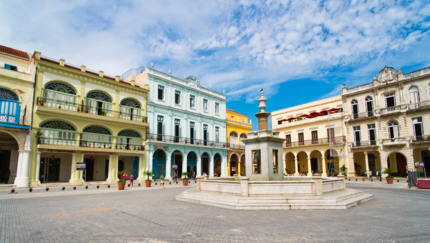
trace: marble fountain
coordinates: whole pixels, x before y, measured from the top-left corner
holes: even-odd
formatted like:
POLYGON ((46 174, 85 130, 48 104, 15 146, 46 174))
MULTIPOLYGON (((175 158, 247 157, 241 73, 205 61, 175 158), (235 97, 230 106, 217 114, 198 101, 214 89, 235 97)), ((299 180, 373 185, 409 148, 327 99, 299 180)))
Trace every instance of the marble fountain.
POLYGON ((236 175, 232 178, 220 178, 198 177, 198 185, 176 196, 177 200, 237 210, 280 210, 303 209, 345 209, 359 205, 364 202, 373 199, 373 195, 363 193, 363 192, 346 188, 344 176, 332 177, 304 177, 284 176, 283 154, 282 144, 285 140, 279 137, 279 132, 268 130, 268 120, 270 113, 265 111, 267 101, 261 89, 261 97, 258 101, 260 110, 256 115, 258 119, 258 131, 248 133, 248 139, 242 139, 245 145, 246 176, 240 176, 236 175))

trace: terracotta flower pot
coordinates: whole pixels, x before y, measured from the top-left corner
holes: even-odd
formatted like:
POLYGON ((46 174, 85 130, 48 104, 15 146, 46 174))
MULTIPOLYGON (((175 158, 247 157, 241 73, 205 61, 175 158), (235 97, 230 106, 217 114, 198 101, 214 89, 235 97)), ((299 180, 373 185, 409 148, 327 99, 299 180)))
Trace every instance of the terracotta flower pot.
POLYGON ((151 182, 152 182, 150 179, 149 181, 145 181, 146 187, 151 187, 151 182))
POLYGON ((118 182, 118 189, 120 190, 124 190, 125 186, 126 183, 124 182, 118 182))
POLYGON ((184 180, 186 179, 183 180, 183 185, 186 186, 188 185, 188 179, 184 180))
POLYGON ((393 178, 386 178, 388 184, 393 184, 393 178))

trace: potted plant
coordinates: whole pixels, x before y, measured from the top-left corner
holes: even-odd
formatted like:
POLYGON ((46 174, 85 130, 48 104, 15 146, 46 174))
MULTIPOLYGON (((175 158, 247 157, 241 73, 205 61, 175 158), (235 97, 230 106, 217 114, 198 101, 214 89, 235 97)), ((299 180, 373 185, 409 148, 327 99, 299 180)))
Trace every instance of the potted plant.
POLYGON ((124 180, 120 179, 118 181, 118 189, 120 190, 124 190, 126 182, 124 180))
POLYGON ((392 168, 388 167, 385 169, 383 169, 385 170, 381 172, 384 174, 388 174, 388 176, 386 176, 387 183, 389 184, 393 184, 393 180, 394 176, 390 175, 395 171, 392 168))
POLYGON ((188 139, 186 138, 185 140, 185 144, 187 144, 188 143, 188 139))
POLYGON ((152 180, 149 179, 150 175, 152 177, 155 175, 150 171, 144 171, 144 175, 146 176, 146 180, 145 181, 146 187, 150 187, 151 185, 152 180))
POLYGON ((60 104, 58 108, 61 109, 61 105, 60 104))
POLYGON ((345 176, 347 176, 348 168, 344 165, 340 168, 340 172, 345 176))
POLYGON ((85 113, 89 113, 89 108, 86 108, 85 111, 85 113))
POLYGON ((82 143, 83 141, 83 147, 87 147, 87 140, 83 140, 82 143))
POLYGON ((184 176, 183 181, 183 185, 186 186, 188 185, 188 182, 189 178, 187 177, 191 174, 188 172, 184 172, 180 175, 184 176))
POLYGON ((39 100, 39 105, 44 106, 44 100, 42 99, 39 100))
POLYGON ((80 112, 80 108, 78 106, 77 112, 80 112))

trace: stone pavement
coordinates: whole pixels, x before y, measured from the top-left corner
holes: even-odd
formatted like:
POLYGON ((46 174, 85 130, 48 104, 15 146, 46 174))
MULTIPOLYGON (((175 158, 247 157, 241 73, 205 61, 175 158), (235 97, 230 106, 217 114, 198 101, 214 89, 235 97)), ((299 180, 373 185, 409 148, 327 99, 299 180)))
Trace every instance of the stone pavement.
POLYGON ((124 191, 110 190, 84 190, 60 192, 49 192, 8 194, 0 196, 0 242, 430 242, 430 190, 410 190, 398 185, 388 186, 384 183, 358 182, 348 182, 347 186, 352 189, 357 189, 375 195, 375 199, 348 210, 317 210, 265 211, 237 211, 176 201, 174 196, 191 187, 175 186, 146 189, 141 187, 124 191))

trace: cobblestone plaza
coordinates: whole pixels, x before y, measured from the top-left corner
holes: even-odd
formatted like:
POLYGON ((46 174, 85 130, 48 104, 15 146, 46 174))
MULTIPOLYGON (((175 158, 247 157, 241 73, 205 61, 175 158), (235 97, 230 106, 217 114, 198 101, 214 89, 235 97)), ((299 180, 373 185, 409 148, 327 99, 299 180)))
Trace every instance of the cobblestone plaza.
POLYGON ((346 210, 300 210, 278 211, 237 211, 176 201, 174 196, 191 187, 167 185, 165 189, 153 187, 149 189, 139 187, 119 192, 115 188, 98 190, 78 188, 77 191, 24 193, 0 195, 0 242, 430 242, 430 235, 427 228, 430 223, 429 201, 430 191, 405 188, 406 183, 397 183, 393 185, 377 182, 348 182, 348 188, 361 190, 374 195, 375 199, 353 208, 346 210))

